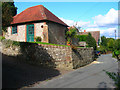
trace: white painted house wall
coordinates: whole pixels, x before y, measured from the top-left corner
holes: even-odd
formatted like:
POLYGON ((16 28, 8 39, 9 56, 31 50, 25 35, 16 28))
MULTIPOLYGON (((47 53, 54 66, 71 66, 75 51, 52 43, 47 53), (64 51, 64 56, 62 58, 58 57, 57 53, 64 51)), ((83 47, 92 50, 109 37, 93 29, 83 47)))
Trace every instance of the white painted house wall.
MULTIPOLYGON (((12 34, 12 26, 11 26, 7 28, 7 32, 5 36, 6 39, 10 39, 16 41, 25 42, 27 37, 26 36, 27 31, 26 33, 27 28, 26 30, 26 24, 24 25, 17 25, 17 33, 16 34, 12 34)), ((44 26, 46 26, 46 23, 45 22, 42 22, 38 23, 34 23, 34 36, 37 37, 35 36, 40 36, 42 39, 43 42, 44 38, 43 40, 44 35, 43 37, 44 26), (43 24, 43 28, 41 27, 43 24)))
POLYGON ((25 30, 26 26, 27 25, 18 25, 17 27, 18 31, 17 35, 18 33, 17 37, 17 41, 24 41, 25 43, 25 38, 26 34, 25 36, 26 32, 25 34, 26 30, 25 32, 26 28, 25 30))
POLYGON ((5 36, 6 39, 10 39, 16 41, 17 41, 17 34, 12 34, 11 28, 12 30, 11 26, 7 28, 7 32, 5 36))
POLYGON ((17 25, 17 33, 16 34, 12 34, 12 27, 11 26, 7 28, 7 32, 5 36, 6 39, 10 39, 14 41, 21 41, 25 42, 25 25, 17 25))
POLYGON ((43 36, 44 38, 43 33, 45 23, 43 22, 41 23, 35 23, 34 25, 35 31, 35 35, 36 37, 39 36, 42 38, 42 42, 43 40, 43 36), (43 28, 40 27, 43 25, 43 28))

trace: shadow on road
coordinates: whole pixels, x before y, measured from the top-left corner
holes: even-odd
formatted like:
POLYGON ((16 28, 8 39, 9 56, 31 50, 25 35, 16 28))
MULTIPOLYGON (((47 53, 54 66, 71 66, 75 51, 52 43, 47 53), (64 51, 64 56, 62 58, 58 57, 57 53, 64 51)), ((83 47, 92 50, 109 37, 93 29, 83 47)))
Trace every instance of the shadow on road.
POLYGON ((107 88, 107 83, 105 82, 100 82, 98 86, 99 89, 100 87, 100 90, 104 88, 105 89, 103 90, 107 90, 105 88, 107 88))
POLYGON ((2 86, 3 90, 5 88, 22 88, 22 87, 31 85, 39 81, 43 81, 59 75, 60 75, 60 72, 57 70, 53 68, 43 68, 39 66, 31 65, 25 63, 19 62, 20 61, 15 59, 17 58, 13 57, 7 56, 3 54, 2 55, 2 86))

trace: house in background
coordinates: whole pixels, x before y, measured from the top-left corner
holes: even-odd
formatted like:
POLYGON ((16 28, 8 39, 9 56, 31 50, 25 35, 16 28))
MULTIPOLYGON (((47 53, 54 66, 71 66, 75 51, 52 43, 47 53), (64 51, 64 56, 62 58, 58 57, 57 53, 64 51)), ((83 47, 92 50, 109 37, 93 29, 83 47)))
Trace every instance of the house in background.
POLYGON ((17 14, 17 15, 13 17, 13 21, 9 27, 7 28, 7 32, 5 36, 7 38, 5 39, 10 39, 15 41, 28 42, 34 41, 34 38, 37 37, 37 36, 42 38, 42 41, 40 42, 44 42, 58 44, 66 44, 65 33, 66 28, 67 30, 68 25, 66 24, 53 14, 47 9, 43 6, 42 5, 39 5, 35 6, 28 8, 19 14, 17 14))
POLYGON ((92 37, 96 40, 96 44, 99 45, 100 41, 100 31, 92 31, 86 32, 86 30, 83 31, 85 32, 80 32, 80 35, 88 35, 88 33, 91 33, 92 37))

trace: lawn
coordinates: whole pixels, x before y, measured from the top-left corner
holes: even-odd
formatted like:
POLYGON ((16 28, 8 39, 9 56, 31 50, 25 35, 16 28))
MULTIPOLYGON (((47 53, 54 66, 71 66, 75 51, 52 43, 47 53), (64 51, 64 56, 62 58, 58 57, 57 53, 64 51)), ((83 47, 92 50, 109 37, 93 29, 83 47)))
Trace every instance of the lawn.
POLYGON ((65 45, 55 44, 42 42, 30 42, 33 43, 42 44, 46 45, 50 45, 59 46, 69 47, 71 46, 65 45))

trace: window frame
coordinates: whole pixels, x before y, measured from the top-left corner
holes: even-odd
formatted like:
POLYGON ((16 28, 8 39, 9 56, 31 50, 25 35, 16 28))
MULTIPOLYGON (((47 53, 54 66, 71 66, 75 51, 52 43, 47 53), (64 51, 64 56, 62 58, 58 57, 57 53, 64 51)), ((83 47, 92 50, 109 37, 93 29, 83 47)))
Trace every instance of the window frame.
POLYGON ((12 34, 17 34, 18 33, 17 30, 17 25, 13 25, 15 26, 12 26, 12 34), (17 31, 14 30, 15 28, 16 30, 17 31))

